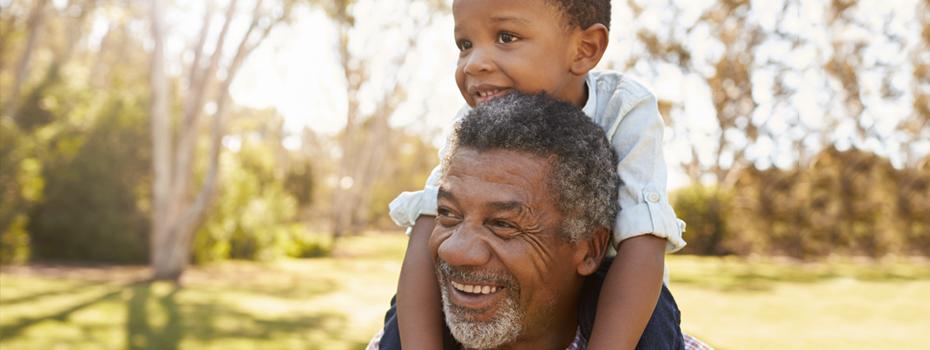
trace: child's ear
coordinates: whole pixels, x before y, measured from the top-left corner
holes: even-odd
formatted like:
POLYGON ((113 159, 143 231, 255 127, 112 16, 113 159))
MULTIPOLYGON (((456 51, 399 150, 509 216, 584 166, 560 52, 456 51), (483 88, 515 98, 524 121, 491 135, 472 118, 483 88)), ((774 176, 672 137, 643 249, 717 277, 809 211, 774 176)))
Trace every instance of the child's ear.
POLYGON ((610 242, 610 231, 605 228, 599 228, 592 233, 591 237, 583 241, 577 243, 574 260, 578 274, 582 276, 587 276, 596 272, 606 254, 608 246, 610 242))
POLYGON ((609 31, 603 24, 597 23, 578 32, 576 44, 576 53, 572 63, 571 72, 577 75, 583 75, 587 73, 596 66, 606 51, 609 40, 609 31))

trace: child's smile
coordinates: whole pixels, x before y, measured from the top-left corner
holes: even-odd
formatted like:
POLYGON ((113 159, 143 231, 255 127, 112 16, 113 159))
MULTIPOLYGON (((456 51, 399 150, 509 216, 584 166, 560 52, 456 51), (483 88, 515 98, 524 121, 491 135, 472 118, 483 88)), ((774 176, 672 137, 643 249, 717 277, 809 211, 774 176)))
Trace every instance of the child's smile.
POLYGON ((480 84, 482 85, 473 86, 468 88, 469 94, 474 96, 476 103, 482 103, 498 97, 503 96, 510 92, 512 90, 510 88, 497 86, 488 84, 480 84))
POLYGON ((460 51, 456 72, 456 81, 462 95, 470 107, 507 94, 512 88, 524 93, 545 92, 554 97, 578 105, 583 105, 585 96, 583 76, 572 72, 572 61, 576 54, 575 41, 578 28, 569 28, 559 9, 542 0, 456 0, 453 5, 456 44, 460 51))

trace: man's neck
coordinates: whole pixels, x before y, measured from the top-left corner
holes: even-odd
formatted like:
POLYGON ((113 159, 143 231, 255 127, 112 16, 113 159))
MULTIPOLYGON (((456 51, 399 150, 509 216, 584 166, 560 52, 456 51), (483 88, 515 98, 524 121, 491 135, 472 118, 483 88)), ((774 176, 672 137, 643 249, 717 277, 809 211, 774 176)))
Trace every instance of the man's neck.
POLYGON ((514 343, 503 346, 499 349, 514 350, 534 350, 545 349, 562 350, 568 348, 575 339, 578 329, 577 309, 578 301, 576 296, 573 303, 568 303, 571 307, 567 308, 563 307, 559 311, 554 308, 546 312, 549 319, 549 324, 541 327, 537 327, 535 332, 525 334, 514 343))

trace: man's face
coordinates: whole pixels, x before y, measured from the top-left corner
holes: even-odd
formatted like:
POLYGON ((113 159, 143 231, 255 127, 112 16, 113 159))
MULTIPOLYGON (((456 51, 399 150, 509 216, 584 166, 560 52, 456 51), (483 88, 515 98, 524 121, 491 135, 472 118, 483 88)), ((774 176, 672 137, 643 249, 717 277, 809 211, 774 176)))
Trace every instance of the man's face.
POLYGON ((498 150, 479 152, 465 147, 456 151, 449 162, 439 190, 437 224, 430 239, 430 246, 436 254, 436 267, 447 322, 456 338, 468 348, 493 348, 522 339, 534 339, 548 330, 559 310, 574 309, 576 305, 569 305, 577 296, 581 280, 576 270, 576 246, 559 237, 562 217, 550 193, 547 178, 550 166, 544 158, 521 152, 498 150))
POLYGON ((572 102, 581 92, 571 84, 573 77, 570 68, 574 52, 572 42, 572 30, 568 29, 559 9, 543 0, 502 1, 498 0, 456 0, 453 5, 456 44, 460 50, 460 54, 455 75, 457 84, 468 105, 472 106, 505 94, 514 89, 524 93, 545 92, 560 100, 572 102))

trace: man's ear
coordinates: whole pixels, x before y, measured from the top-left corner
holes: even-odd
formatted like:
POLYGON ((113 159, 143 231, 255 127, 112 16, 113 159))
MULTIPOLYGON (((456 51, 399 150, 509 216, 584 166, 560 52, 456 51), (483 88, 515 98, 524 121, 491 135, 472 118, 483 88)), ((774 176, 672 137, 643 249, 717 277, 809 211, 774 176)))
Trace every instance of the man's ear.
POLYGON ((603 24, 597 23, 590 26, 586 29, 580 31, 576 37, 576 52, 572 62, 571 71, 573 74, 580 75, 586 74, 597 65, 606 51, 609 39, 609 31, 603 24))
POLYGON ((605 228, 600 228, 595 230, 589 238, 578 243, 574 259, 578 274, 582 276, 587 276, 596 272, 606 254, 608 246, 610 242, 610 231, 605 228))

